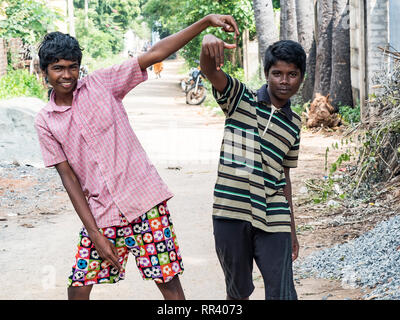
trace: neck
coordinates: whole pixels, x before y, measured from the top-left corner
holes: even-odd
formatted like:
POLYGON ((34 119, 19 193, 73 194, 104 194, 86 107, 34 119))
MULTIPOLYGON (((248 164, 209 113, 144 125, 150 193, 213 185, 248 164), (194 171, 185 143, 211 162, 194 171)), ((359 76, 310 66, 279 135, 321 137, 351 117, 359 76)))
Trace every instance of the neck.
POLYGON ((61 106, 72 106, 73 95, 72 92, 67 94, 64 94, 55 92, 54 95, 54 101, 56 105, 61 106))

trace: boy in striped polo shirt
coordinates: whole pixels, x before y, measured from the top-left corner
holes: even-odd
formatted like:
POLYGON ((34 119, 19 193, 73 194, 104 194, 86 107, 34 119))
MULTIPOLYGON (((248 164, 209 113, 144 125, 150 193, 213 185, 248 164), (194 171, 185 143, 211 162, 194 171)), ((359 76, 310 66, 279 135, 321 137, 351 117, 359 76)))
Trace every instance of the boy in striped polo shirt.
POLYGON ((248 299, 254 289, 252 278, 253 260, 257 263, 264 279, 266 299, 297 299, 292 272, 292 261, 297 258, 299 247, 296 235, 291 192, 290 169, 297 166, 300 140, 301 118, 290 109, 290 98, 297 92, 304 77, 306 65, 306 55, 301 45, 293 41, 279 41, 269 46, 265 53, 264 70, 267 82, 259 90, 254 91, 222 71, 225 49, 233 49, 235 45, 226 43, 212 35, 206 35, 203 40, 200 61, 202 70, 213 86, 213 94, 226 116, 224 135, 221 148, 217 179, 214 191, 213 222, 216 251, 225 275, 227 299, 248 299))

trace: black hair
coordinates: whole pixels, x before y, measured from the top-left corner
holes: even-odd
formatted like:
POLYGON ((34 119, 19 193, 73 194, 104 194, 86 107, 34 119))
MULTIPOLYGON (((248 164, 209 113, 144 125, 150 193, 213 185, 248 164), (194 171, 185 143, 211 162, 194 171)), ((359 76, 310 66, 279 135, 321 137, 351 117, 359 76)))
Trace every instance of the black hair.
POLYGON ((302 77, 304 77, 306 69, 306 54, 302 46, 297 42, 290 40, 281 40, 274 43, 268 47, 265 53, 264 60, 264 70, 267 74, 270 68, 276 63, 280 60, 288 63, 292 63, 296 65, 300 69, 302 77))
POLYGON ((79 45, 78 41, 73 37, 68 34, 66 34, 56 31, 58 32, 52 32, 47 34, 39 46, 39 51, 38 53, 40 62, 40 66, 41 70, 46 71, 49 64, 59 61, 61 59, 73 61, 77 61, 80 66, 82 58, 82 49, 79 45))

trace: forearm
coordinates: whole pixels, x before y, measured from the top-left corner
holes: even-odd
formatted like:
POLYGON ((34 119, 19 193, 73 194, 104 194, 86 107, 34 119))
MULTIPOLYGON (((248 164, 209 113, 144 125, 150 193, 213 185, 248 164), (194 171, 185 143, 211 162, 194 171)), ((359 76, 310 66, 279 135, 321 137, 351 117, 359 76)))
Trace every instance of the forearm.
POLYGON ((290 209, 291 215, 290 213, 291 219, 291 230, 293 234, 296 234, 296 229, 295 225, 294 212, 292 197, 292 189, 290 177, 288 173, 286 175, 286 184, 284 188, 283 189, 284 194, 288 202, 290 209))
POLYGON ((140 66, 143 70, 155 63, 162 61, 168 57, 172 54, 180 49, 184 46, 190 41, 204 30, 210 26, 210 22, 208 16, 207 16, 191 25, 186 28, 159 41, 152 46, 149 51, 145 53, 138 58, 140 66))
POLYGON ((60 175, 63 184, 67 192, 75 210, 89 234, 93 234, 98 231, 98 227, 89 207, 85 196, 83 192, 80 184, 78 179, 72 170, 70 169, 68 164, 61 167, 56 167, 60 175))
POLYGON ((195 37, 210 26, 210 22, 207 16, 198 21, 184 29, 157 42, 150 50, 150 52, 153 52, 155 57, 159 62, 163 60, 184 46, 189 42, 195 37))

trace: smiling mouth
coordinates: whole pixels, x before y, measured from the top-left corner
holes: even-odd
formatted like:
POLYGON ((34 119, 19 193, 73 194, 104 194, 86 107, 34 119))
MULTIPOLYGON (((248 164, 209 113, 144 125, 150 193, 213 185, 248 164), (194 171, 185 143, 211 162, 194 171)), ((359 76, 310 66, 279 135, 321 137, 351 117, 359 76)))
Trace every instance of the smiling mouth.
POLYGON ((76 82, 70 81, 72 82, 60 82, 59 85, 65 88, 71 88, 74 84, 76 82))

